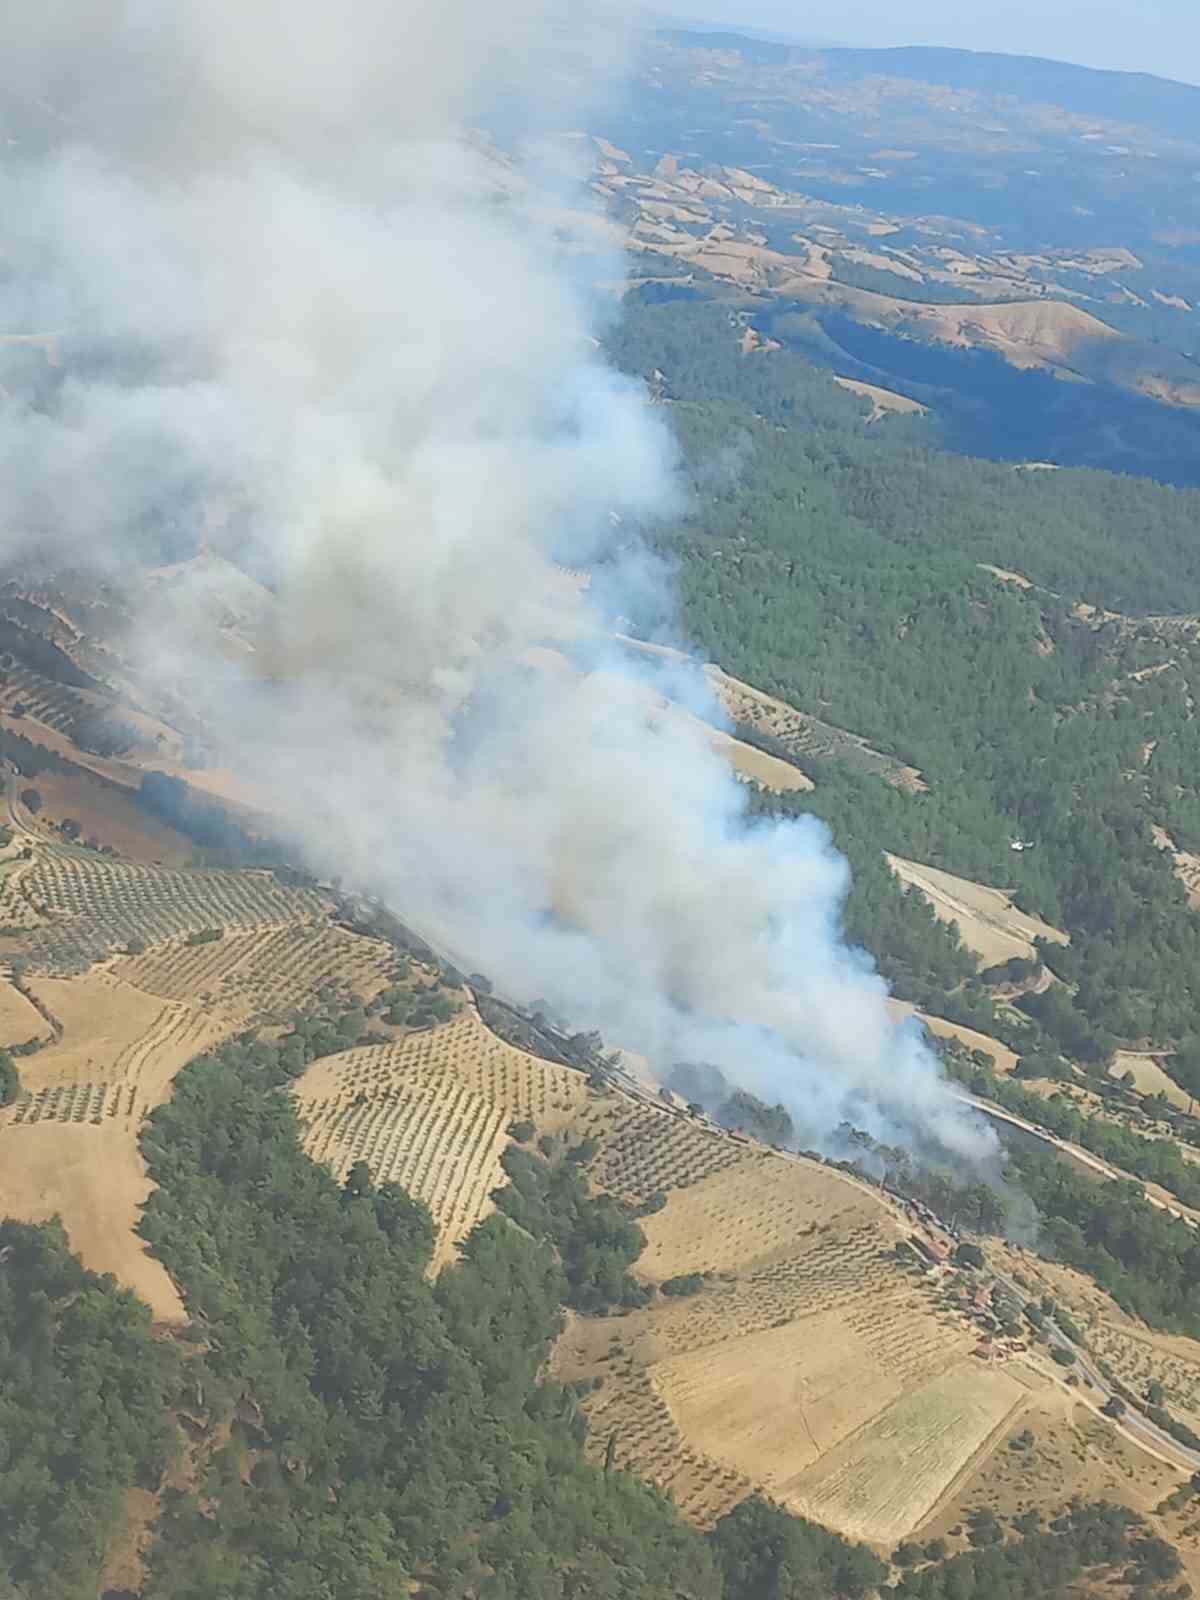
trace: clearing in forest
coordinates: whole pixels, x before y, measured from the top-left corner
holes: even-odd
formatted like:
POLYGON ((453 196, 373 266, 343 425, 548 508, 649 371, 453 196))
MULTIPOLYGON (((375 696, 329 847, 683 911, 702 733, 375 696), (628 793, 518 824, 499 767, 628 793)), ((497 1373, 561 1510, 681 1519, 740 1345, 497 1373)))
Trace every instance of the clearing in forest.
POLYGON ((1123 1079, 1127 1073, 1132 1075, 1137 1092, 1144 1095, 1163 1095, 1172 1105, 1186 1113, 1193 1108, 1193 1098, 1170 1077, 1163 1067, 1161 1056, 1130 1051, 1115 1051, 1108 1074, 1114 1078, 1123 1079))
POLYGON ((961 1024, 956 1024, 920 1011, 913 1004, 891 998, 886 1003, 889 1013, 897 1022, 915 1017, 937 1038, 954 1040, 969 1050, 980 1050, 992 1058, 994 1070, 1003 1075, 1009 1075, 1016 1066, 1018 1059, 1017 1053, 993 1037, 961 1024))
POLYGON ((1069 935, 1034 916, 1021 911, 1004 890, 992 888, 938 869, 887 854, 885 858, 893 873, 906 885, 917 888, 926 898, 940 921, 957 924, 963 945, 977 955, 985 968, 1015 958, 1033 959, 1036 955, 1034 939, 1061 944, 1069 943, 1069 935))
POLYGON ((868 419, 869 424, 880 421, 890 413, 906 415, 926 415, 929 408, 917 401, 891 390, 857 380, 836 376, 833 381, 844 389, 871 402, 872 412, 868 419))

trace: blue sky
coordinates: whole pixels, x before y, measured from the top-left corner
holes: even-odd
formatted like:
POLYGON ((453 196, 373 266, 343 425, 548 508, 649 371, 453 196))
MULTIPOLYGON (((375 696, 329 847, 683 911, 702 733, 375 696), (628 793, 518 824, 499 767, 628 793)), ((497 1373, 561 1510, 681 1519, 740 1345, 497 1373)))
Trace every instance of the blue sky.
POLYGON ((657 0, 656 9, 676 15, 770 28, 795 35, 854 45, 935 44, 1045 56, 1100 67, 1151 72, 1200 84, 1200 0, 1002 0, 980 4, 978 0, 810 0, 657 0))

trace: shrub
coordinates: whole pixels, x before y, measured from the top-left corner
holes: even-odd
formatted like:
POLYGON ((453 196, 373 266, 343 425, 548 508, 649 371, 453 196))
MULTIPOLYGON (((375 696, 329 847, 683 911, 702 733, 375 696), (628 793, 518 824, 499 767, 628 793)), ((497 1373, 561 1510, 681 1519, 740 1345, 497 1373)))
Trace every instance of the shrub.
POLYGON ((690 1273, 672 1277, 661 1284, 662 1293, 668 1296, 677 1297, 689 1296, 700 1292, 705 1285, 707 1275, 703 1273, 690 1273))

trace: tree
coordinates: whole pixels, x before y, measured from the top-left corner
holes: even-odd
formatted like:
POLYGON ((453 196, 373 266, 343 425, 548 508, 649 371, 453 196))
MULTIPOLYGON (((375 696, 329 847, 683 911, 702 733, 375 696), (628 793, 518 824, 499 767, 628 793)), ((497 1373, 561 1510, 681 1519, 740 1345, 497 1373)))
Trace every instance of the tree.
POLYGON ((1127 1409, 1126 1404, 1119 1396, 1114 1394, 1109 1398, 1101 1409, 1103 1414, 1108 1417, 1117 1420, 1124 1416, 1127 1409))
POLYGON ((20 798, 21 802, 32 814, 37 815, 43 807, 43 797, 37 789, 32 787, 27 787, 21 791, 20 798))
POLYGON ((0 1051, 0 1105, 9 1105, 17 1099, 20 1091, 20 1080, 16 1066, 10 1054, 6 1051, 0 1051))

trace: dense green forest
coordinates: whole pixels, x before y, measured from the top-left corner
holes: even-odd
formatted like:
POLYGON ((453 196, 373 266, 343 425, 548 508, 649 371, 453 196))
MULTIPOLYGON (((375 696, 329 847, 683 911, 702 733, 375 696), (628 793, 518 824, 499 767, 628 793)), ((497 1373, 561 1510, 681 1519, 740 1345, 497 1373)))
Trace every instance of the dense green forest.
MULTIPOLYGON (((824 816, 855 867, 884 848, 1012 890, 1022 905, 1072 932, 1072 944, 1047 956, 1069 987, 1043 1002, 1039 1023, 1072 1055, 1101 1059, 1119 1039, 1175 1043, 1191 1035, 1200 1011, 1200 924, 1151 829, 1160 825, 1184 848, 1200 844, 1200 631, 1145 616, 1200 612, 1200 494, 1096 472, 1031 473, 936 452, 917 440, 902 418, 868 426, 857 401, 792 353, 742 355, 727 309, 686 303, 634 304, 611 345, 627 368, 652 377, 680 439, 692 494, 686 514, 654 537, 679 574, 683 630, 701 656, 920 769, 930 791, 903 793, 835 755, 795 757, 819 785, 801 806, 824 816), (1025 575, 1037 589, 1000 580, 981 563, 1025 575), (1009 846, 1018 836, 1036 846, 1017 856, 1009 846)), ((867 947, 937 997, 961 982, 962 962, 903 906, 871 873, 872 915, 892 921, 887 939, 866 937, 867 947)))
POLYGON ((1200 1239, 1187 1224, 1150 1205, 1138 1185, 1086 1179, 1049 1155, 1017 1152, 1012 1158, 1019 1181, 1042 1215, 1041 1249, 1092 1276, 1126 1311, 1155 1327, 1200 1338, 1200 1239))
POLYGON ((37 1227, 0 1220, 0 1595, 35 1596, 42 1600, 94 1600, 96 1572, 107 1540, 119 1520, 126 1489, 157 1486, 171 1449, 165 1405, 179 1369, 172 1348, 153 1338, 149 1309, 113 1282, 83 1270, 58 1223, 37 1227))

